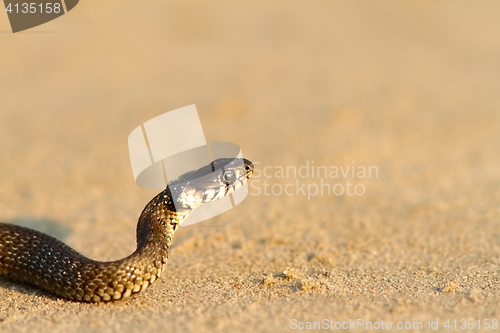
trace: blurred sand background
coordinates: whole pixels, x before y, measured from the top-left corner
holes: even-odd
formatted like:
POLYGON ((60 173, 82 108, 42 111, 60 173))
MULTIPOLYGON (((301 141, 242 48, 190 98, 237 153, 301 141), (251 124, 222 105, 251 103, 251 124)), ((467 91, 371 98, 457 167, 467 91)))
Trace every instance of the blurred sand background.
MULTIPOLYGON (((27 31, 12 35, 6 13, 0 16, 0 220, 34 227, 56 236, 91 258, 106 260, 122 258, 135 250, 135 225, 140 211, 156 192, 137 187, 133 180, 126 141, 130 132, 144 121, 179 107, 196 103, 207 140, 239 143, 245 156, 263 167, 315 165, 334 166, 378 166, 378 177, 350 180, 366 187, 365 195, 254 195, 265 179, 276 188, 297 182, 295 178, 258 178, 248 198, 236 208, 213 219, 179 230, 163 279, 135 298, 111 304, 81 304, 62 300, 38 289, 0 278, 0 332, 127 332, 290 331, 290 319, 302 322, 327 319, 341 322, 359 319, 375 322, 422 322, 424 332, 430 319, 442 327, 446 319, 500 319, 500 95, 500 6, 499 2, 431 1, 169 1, 143 2, 113 1, 81 1, 68 15, 27 31)), ((319 178, 298 179, 305 184, 320 183, 319 178)), ((346 183, 346 179, 326 179, 325 183, 346 183)), ((364 326, 350 331, 366 331, 364 326)))

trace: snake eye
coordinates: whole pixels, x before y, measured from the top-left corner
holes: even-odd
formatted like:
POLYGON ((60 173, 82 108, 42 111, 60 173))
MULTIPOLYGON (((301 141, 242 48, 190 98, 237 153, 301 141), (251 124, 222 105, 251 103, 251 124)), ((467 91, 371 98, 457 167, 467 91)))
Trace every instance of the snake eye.
POLYGON ((228 185, 232 183, 236 180, 236 175, 234 171, 230 170, 224 172, 223 177, 222 177, 226 185, 228 185))

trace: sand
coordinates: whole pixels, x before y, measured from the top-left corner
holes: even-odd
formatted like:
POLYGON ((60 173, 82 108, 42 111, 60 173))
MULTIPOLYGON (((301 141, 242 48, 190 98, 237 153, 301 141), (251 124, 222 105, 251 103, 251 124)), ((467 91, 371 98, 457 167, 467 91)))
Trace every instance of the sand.
POLYGON ((127 148, 127 137, 136 126, 162 113, 196 103, 207 140, 236 142, 257 167, 248 198, 235 208, 215 218, 179 230, 163 278, 136 297, 110 304, 83 304, 63 300, 33 287, 0 278, 0 331, 5 332, 270 332, 303 331, 319 322, 321 327, 356 332, 401 328, 405 331, 477 331, 500 320, 500 139, 499 58, 500 4, 493 2, 419 1, 342 2, 336 1, 200 1, 136 2, 111 0, 103 2, 81 1, 69 14, 26 32, 11 34, 6 14, 0 15, 0 221, 30 226, 54 235, 87 256, 101 261, 122 258, 135 250, 135 226, 139 213, 156 191, 141 189, 134 183, 127 148), (468 327, 460 330, 461 320, 466 318, 468 327))

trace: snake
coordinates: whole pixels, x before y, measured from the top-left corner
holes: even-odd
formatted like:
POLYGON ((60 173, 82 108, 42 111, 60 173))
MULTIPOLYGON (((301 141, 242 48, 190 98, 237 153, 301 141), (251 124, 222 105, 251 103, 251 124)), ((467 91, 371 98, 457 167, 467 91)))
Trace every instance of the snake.
POLYGON ((243 158, 219 158, 196 170, 190 171, 169 182, 164 190, 151 199, 140 214, 136 229, 136 237, 137 249, 130 255, 120 260, 103 262, 90 259, 53 237, 32 229, 0 222, 0 275, 12 280, 32 285, 65 299, 84 302, 106 302, 126 299, 132 295, 143 291, 160 277, 166 266, 174 233, 193 210, 202 205, 222 198, 245 185, 253 174, 253 163, 243 158))

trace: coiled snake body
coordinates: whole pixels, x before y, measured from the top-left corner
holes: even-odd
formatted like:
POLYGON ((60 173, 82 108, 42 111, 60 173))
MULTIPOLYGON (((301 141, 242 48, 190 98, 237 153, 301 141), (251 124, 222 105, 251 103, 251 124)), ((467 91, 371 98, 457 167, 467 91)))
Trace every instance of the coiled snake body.
POLYGON ((125 259, 109 262, 100 262, 87 258, 55 238, 34 230, 9 224, 0 223, 0 275, 37 286, 61 297, 77 301, 96 302, 117 300, 126 298, 133 294, 144 290, 160 276, 165 267, 174 233, 191 211, 202 204, 222 198, 245 184, 253 173, 253 164, 247 159, 219 159, 200 169, 189 172, 170 182, 164 191, 155 196, 146 206, 139 217, 136 234, 137 250, 125 259))

